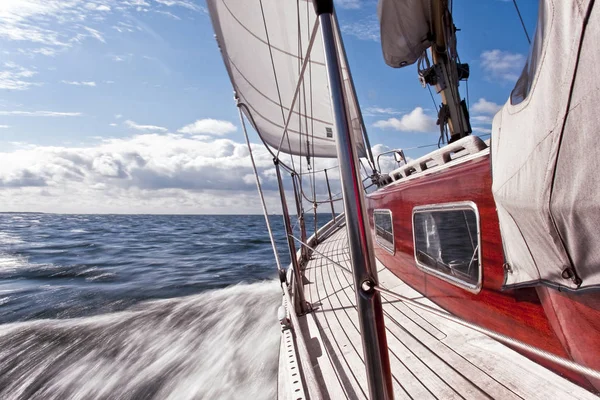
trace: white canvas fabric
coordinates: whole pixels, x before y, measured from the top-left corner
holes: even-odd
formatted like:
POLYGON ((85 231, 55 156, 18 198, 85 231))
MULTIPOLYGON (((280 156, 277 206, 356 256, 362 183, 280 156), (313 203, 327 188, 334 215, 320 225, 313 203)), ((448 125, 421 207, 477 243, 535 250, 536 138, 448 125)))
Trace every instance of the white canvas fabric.
POLYGON ((506 259, 510 267, 506 275, 506 287, 512 287, 542 283, 568 289, 582 289, 600 285, 600 151, 598 145, 600 126, 600 95, 597 68, 600 63, 600 54, 597 43, 600 38, 600 11, 598 5, 590 11, 590 0, 540 0, 538 27, 529 59, 509 101, 495 117, 493 123, 492 146, 493 193, 497 206, 506 259), (566 268, 572 268, 581 280, 580 285, 568 276, 566 268), (584 25, 585 16, 591 11, 589 23, 584 25))
POLYGON ((378 4, 378 13, 380 21, 380 32, 382 49, 385 61, 390 66, 396 68, 414 64, 425 50, 431 46, 431 42, 428 38, 430 32, 431 18, 431 0, 380 0, 378 4))
MULTIPOLYGON (((277 151, 280 145, 282 152, 296 155, 322 157, 336 157, 334 125, 324 54, 320 30, 314 43, 310 59, 288 129, 289 134, 282 142, 283 130, 298 80, 303 58, 306 54, 311 33, 317 18, 311 1, 281 0, 206 0, 220 49, 237 97, 249 110, 242 108, 263 140, 277 151)), ((366 155, 356 100, 351 89, 348 71, 345 61, 341 58, 350 123, 357 143, 359 158, 366 155)))

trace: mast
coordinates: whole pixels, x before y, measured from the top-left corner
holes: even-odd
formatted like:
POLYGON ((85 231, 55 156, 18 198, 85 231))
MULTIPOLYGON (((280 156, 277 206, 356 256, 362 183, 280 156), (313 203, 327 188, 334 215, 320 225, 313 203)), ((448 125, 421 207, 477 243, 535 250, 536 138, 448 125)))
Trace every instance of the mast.
MULTIPOLYGON (((355 140, 351 132, 348 118, 339 58, 342 51, 336 44, 334 29, 334 9, 332 0, 313 0, 320 24, 326 60, 327 74, 334 116, 334 130, 343 194, 353 276, 357 301, 359 320, 370 399, 393 399, 393 391, 391 374, 381 300, 381 296, 373 289, 378 282, 376 266, 366 213, 355 140)), ((340 37, 339 46, 343 45, 340 37)))
POLYGON ((447 123, 451 134, 449 144, 472 133, 466 102, 461 100, 458 85, 460 80, 467 79, 469 75, 469 65, 457 63, 456 40, 456 28, 453 22, 451 13, 448 8, 448 0, 432 0, 432 26, 433 44, 431 48, 432 58, 434 65, 423 72, 423 79, 425 83, 435 87, 442 99, 442 105, 438 113, 438 122, 441 128, 447 123))

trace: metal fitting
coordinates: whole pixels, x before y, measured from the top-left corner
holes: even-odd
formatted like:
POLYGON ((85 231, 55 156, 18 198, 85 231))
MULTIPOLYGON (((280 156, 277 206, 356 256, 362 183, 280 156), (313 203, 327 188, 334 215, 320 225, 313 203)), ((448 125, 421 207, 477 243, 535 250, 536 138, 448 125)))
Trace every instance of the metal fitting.
POLYGON ((372 293, 374 290, 374 283, 370 280, 366 280, 362 282, 360 288, 366 293, 372 293))

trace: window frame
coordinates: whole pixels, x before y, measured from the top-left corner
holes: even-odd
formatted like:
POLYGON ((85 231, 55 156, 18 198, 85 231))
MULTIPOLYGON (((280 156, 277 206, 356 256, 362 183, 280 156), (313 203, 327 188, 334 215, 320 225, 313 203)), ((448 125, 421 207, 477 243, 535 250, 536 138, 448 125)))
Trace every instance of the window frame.
POLYGON ((395 242, 393 212, 389 209, 373 209, 373 217, 374 231, 375 241, 384 249, 388 252, 393 255, 395 254, 395 242), (383 243, 377 234, 377 225, 375 217, 377 213, 382 214, 389 214, 391 225, 391 230, 392 238, 391 249, 388 243, 383 243))
POLYGON ((413 208, 411 219, 411 223, 413 240, 413 255, 417 268, 426 273, 434 276, 477 295, 481 291, 483 278, 482 255, 480 218, 477 205, 471 201, 463 201, 461 202, 444 203, 418 206, 413 208), (435 212, 438 211, 472 211, 475 213, 477 230, 476 235, 477 239, 478 267, 478 279, 476 284, 471 283, 452 275, 449 275, 436 269, 419 262, 417 254, 415 223, 415 215, 419 213, 435 212))

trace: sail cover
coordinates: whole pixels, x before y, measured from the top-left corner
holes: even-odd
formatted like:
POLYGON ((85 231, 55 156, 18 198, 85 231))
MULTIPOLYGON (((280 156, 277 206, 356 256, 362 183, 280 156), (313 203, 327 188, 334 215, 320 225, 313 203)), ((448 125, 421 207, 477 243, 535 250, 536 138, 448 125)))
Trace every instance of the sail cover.
MULTIPOLYGON (((310 40, 317 18, 311 1, 303 0, 206 0, 218 43, 238 101, 246 105, 242 109, 264 142, 276 150, 295 155, 322 157, 336 157, 335 129, 320 28, 316 34, 310 57, 288 127, 288 134, 284 136, 285 122, 288 116, 310 40)), ((348 69, 344 57, 340 57, 348 115, 356 142, 359 158, 366 155, 361 126, 358 104, 353 92, 348 69)))
POLYGON ((492 151, 493 193, 497 206, 506 259, 508 265, 505 284, 508 288, 542 283, 564 289, 582 289, 600 286, 600 154, 598 140, 600 129, 600 94, 597 70, 600 60, 597 41, 600 36, 600 6, 588 0, 569 1, 553 0, 541 0, 537 29, 529 58, 508 102, 493 120, 492 151), (589 12, 589 23, 584 23, 589 12))
POLYGON ((417 61, 424 51, 431 46, 431 0, 380 0, 378 4, 378 13, 380 21, 380 30, 382 50, 385 61, 389 66, 397 68, 410 65, 417 61))

